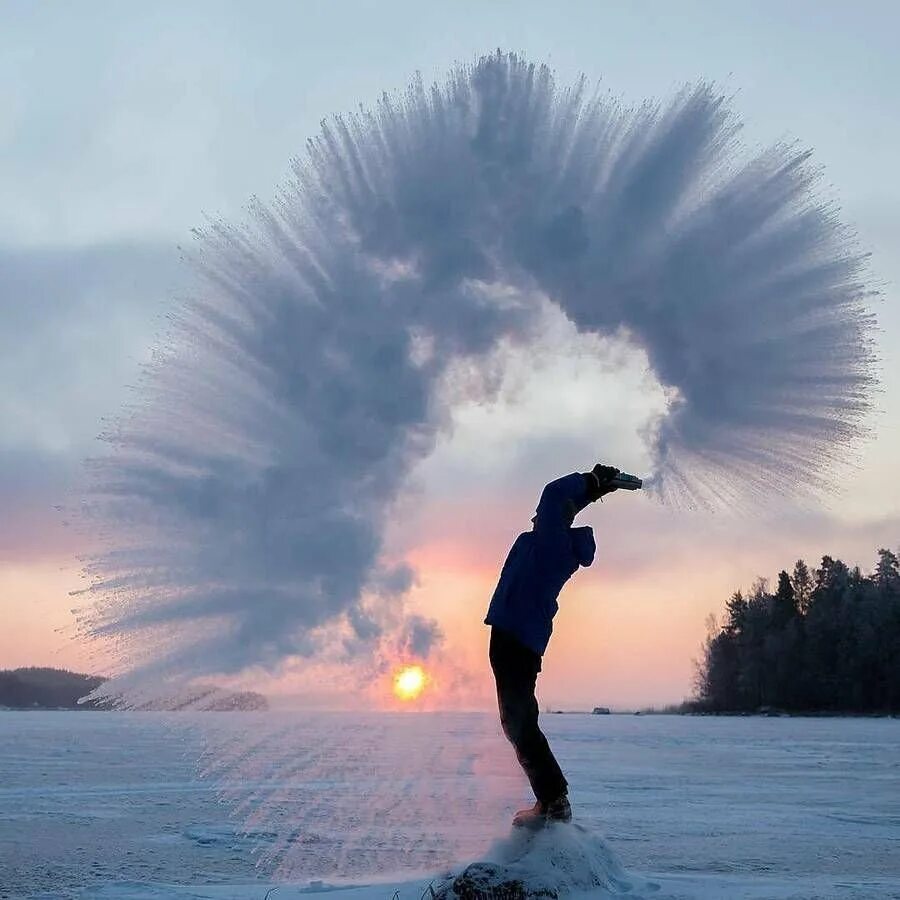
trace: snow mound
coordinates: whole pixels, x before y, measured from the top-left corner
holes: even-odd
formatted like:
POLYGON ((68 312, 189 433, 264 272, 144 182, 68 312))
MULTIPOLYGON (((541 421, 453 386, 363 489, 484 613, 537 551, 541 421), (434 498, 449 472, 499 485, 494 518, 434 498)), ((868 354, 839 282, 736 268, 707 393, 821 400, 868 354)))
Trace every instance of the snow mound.
POLYGON ((451 877, 435 891, 437 900, 522 900, 526 898, 556 898, 567 894, 590 891, 594 897, 627 895, 635 898, 652 894, 660 888, 657 884, 631 875, 622 865, 608 844, 583 826, 576 824, 552 824, 538 831, 515 828, 509 837, 494 844, 486 854, 484 860, 470 864, 459 874, 451 877))

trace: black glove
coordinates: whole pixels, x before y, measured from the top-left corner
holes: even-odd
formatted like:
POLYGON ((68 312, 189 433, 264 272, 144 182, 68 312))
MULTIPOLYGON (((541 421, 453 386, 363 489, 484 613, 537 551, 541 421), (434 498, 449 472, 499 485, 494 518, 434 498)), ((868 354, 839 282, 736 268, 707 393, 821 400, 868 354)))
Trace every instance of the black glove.
POLYGON ((588 486, 588 495, 591 503, 602 497, 618 489, 608 485, 621 471, 617 468, 597 463, 593 468, 591 472, 585 475, 588 486))

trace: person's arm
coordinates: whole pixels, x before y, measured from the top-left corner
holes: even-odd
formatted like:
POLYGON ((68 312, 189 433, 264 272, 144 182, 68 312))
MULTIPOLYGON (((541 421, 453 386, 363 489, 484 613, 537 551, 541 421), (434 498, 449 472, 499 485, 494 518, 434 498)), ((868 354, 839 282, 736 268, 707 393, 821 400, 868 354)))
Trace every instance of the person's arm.
POLYGON ((589 504, 617 489, 609 484, 619 473, 618 468, 597 464, 589 473, 573 473, 550 482, 543 490, 537 509, 535 524, 537 530, 539 525, 542 530, 565 531, 571 526, 574 516, 589 504))
POLYGON ((543 490, 538 504, 535 520, 535 531, 564 532, 571 526, 574 515, 588 503, 588 484, 583 473, 573 473, 548 483, 543 490))
POLYGON ((587 485, 583 473, 573 473, 548 483, 542 492, 534 520, 533 532, 536 552, 545 560, 574 560, 574 553, 569 530, 577 510, 587 505, 587 485))

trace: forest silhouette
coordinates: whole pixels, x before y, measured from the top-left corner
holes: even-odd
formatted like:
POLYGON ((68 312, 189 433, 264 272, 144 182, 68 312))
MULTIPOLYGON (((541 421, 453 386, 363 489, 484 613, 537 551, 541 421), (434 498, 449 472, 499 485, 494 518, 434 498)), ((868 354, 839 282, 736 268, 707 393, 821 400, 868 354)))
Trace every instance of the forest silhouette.
POLYGON ((723 625, 710 616, 708 635, 698 664, 696 709, 711 712, 750 712, 755 711, 893 713, 900 711, 900 566, 896 553, 880 548, 875 570, 869 575, 827 555, 812 572, 803 560, 796 561, 791 574, 781 570, 773 593, 765 579, 759 579, 747 595, 737 590, 727 602, 723 625))

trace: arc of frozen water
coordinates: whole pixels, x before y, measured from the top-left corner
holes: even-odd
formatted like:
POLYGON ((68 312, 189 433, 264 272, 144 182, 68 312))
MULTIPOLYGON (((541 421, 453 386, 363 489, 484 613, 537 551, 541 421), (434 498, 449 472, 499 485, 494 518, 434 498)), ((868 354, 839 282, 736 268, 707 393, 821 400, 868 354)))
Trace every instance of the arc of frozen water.
POLYGON ((413 573, 381 563, 382 530, 408 471, 433 448, 454 398, 438 390, 449 366, 464 359, 480 365, 500 340, 528 342, 539 324, 539 298, 558 304, 581 331, 626 334, 641 347, 673 402, 650 436, 656 490, 665 497, 718 503, 753 492, 819 490, 859 436, 874 382, 865 259, 833 205, 819 198, 817 174, 803 149, 781 144, 745 159, 738 142, 739 123, 720 94, 707 83, 686 88, 671 101, 627 108, 608 96, 589 93, 583 81, 560 89, 548 68, 499 52, 454 70, 443 84, 427 88, 418 80, 403 94, 323 126, 272 205, 253 202, 249 225, 209 222, 191 255, 201 279, 195 294, 174 304, 168 337, 144 380, 139 400, 107 436, 111 452, 93 463, 96 478, 85 508, 93 526, 107 533, 108 547, 87 562, 93 604, 81 614, 84 632, 115 639, 132 686, 173 675, 191 677, 277 664, 287 656, 348 652, 414 626, 423 653, 439 638, 437 628, 405 620, 402 599, 413 573))

